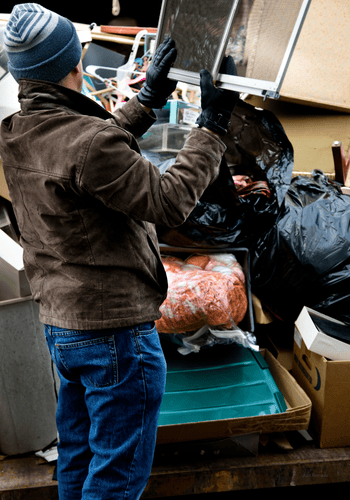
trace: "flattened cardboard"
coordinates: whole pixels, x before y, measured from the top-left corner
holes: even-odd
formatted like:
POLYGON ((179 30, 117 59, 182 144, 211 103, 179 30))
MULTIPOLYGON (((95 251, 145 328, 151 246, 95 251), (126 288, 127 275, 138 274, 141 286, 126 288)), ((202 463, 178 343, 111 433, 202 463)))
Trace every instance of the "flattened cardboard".
POLYGON ((350 361, 331 361, 320 355, 308 350, 298 330, 295 328, 292 373, 299 385, 309 397, 312 403, 311 422, 317 436, 320 448, 342 447, 350 445, 350 361))
POLYGON ((350 44, 350 32, 349 28, 350 10, 350 4, 341 0, 312 0, 285 77, 280 91, 281 99, 349 112, 350 108, 350 67, 345 63, 350 44))
POLYGON ((11 201, 10 194, 9 196, 9 191, 5 178, 2 164, 1 157, 0 160, 0 196, 4 198, 9 201, 11 201))
POLYGON ((282 366, 283 366, 290 372, 292 369, 292 364, 293 352, 292 348, 284 346, 278 345, 275 341, 275 339, 268 336, 266 336, 266 340, 269 350, 274 356, 282 366))
POLYGON ((311 401, 304 391, 296 382, 292 376, 272 355, 268 350, 260 350, 279 389, 282 393, 287 405, 287 411, 277 414, 251 417, 182 424, 162 426, 158 426, 157 440, 157 444, 189 442, 226 438, 230 436, 246 434, 259 433, 288 432, 287 431, 308 429, 311 413, 311 401))

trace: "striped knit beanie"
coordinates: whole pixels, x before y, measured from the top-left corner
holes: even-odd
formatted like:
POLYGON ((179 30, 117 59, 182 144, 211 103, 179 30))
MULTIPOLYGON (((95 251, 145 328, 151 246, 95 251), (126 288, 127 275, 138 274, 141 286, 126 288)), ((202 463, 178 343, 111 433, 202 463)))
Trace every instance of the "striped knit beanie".
POLYGON ((9 59, 8 68, 17 82, 19 78, 37 79, 57 83, 79 64, 82 52, 81 44, 74 25, 67 19, 35 3, 16 4, 12 11, 4 33, 4 49, 9 59))

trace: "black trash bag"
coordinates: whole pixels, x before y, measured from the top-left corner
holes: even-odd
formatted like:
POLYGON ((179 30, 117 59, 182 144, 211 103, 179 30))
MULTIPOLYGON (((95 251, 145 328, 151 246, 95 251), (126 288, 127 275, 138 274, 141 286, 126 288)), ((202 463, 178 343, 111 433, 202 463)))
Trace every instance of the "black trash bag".
POLYGON ((280 123, 272 112, 258 109, 240 100, 232 115, 228 133, 224 139, 227 149, 220 167, 220 173, 217 179, 209 186, 184 224, 174 229, 157 227, 159 242, 177 246, 210 248, 239 247, 250 248, 260 236, 270 229, 278 215, 279 209, 290 184, 293 168, 293 149, 280 123), (263 181, 270 192, 268 197, 265 192, 252 191, 242 198, 232 179, 232 175, 248 175, 253 182, 263 181))
MULTIPOLYGON (((180 226, 175 228, 157 227, 158 238, 160 242, 172 245, 186 247, 208 247, 213 246, 220 248, 230 246, 226 238, 227 232, 231 219, 236 212, 239 202, 236 189, 224 158, 223 159, 220 166, 219 176, 205 192, 190 215, 185 223, 180 226)), ((160 170, 162 171, 162 165, 159 165, 160 170)))
POLYGON ((330 181, 322 171, 314 170, 311 178, 299 176, 293 179, 274 225, 266 234, 259 239, 251 253, 251 261, 252 291, 275 316, 285 322, 294 322, 304 305, 345 322, 350 325, 350 197, 342 193, 339 185, 330 181))

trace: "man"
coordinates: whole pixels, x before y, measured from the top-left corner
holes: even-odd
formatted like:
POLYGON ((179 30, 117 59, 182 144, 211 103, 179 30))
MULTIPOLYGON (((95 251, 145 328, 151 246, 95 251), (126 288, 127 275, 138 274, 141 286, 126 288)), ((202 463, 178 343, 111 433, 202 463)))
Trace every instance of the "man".
MULTIPOLYGON (((184 222, 209 184, 217 177, 225 146, 220 138, 225 132, 238 95, 215 88, 207 70, 201 72, 202 112, 198 121, 199 127, 192 130, 175 163, 164 175, 141 155, 135 138, 143 134, 156 119, 151 108, 161 108, 177 85, 166 77, 176 55, 175 43, 168 38, 156 51, 142 91, 113 115, 80 93, 83 81, 80 43, 73 25, 70 21, 36 4, 16 4, 11 14, 4 37, 9 69, 18 82, 21 111, 2 121, 0 141, 0 154, 23 244, 25 268, 34 300, 40 304, 40 320, 44 323, 47 343, 61 380, 57 412, 57 424, 59 435, 58 484, 60 500, 139 499, 150 475, 156 437, 158 416, 165 385, 166 366, 154 321, 160 317, 159 308, 167 294, 167 281, 160 257, 154 224, 177 226, 184 222)), ((225 59, 226 71, 235 71, 233 59, 225 59)))

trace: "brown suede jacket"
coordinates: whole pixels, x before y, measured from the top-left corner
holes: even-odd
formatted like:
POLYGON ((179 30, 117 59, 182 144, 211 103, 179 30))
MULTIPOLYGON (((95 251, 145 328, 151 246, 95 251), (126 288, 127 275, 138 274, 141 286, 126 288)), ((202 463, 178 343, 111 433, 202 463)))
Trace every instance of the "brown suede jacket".
POLYGON ((6 118, 1 125, 0 152, 14 210, 21 234, 25 266, 33 297, 40 304, 40 321, 68 329, 99 329, 131 326, 160 318, 159 308, 167 294, 167 278, 161 262, 154 224, 172 227, 182 224, 191 212, 205 189, 218 175, 220 161, 226 148, 219 138, 201 129, 193 129, 173 165, 162 176, 158 168, 142 157, 135 137, 140 137, 155 121, 154 113, 147 114, 134 97, 113 115, 84 95, 58 85, 32 80, 20 80, 19 89, 20 112, 6 118))

